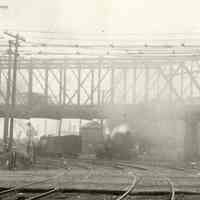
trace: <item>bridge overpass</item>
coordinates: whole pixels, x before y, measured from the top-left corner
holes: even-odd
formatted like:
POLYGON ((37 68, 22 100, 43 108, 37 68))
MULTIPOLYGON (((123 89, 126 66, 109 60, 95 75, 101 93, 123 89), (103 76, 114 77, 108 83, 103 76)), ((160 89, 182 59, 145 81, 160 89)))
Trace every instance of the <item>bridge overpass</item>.
MULTIPOLYGON (((16 97, 16 105, 14 110, 9 109, 11 101, 10 96, 8 102, 8 96, 10 91, 8 80, 8 61, 2 58, 0 72, 0 116, 4 117, 7 110, 16 117, 21 118, 29 118, 33 117, 44 118, 80 118, 84 119, 101 118, 107 118, 112 115, 112 111, 120 110, 119 113, 127 114, 137 112, 155 114, 155 118, 163 113, 167 116, 173 114, 179 118, 183 118, 184 114, 193 113, 197 113, 199 109, 200 99, 200 84, 199 78, 200 74, 199 61, 193 59, 185 61, 172 59, 168 62, 163 60, 153 60, 143 63, 141 59, 137 61, 129 59, 37 59, 19 59, 17 70, 16 97)), ((10 85, 13 83, 11 79, 10 85)))
POLYGON ((172 118, 175 120, 184 120, 189 117, 196 120, 200 120, 200 105, 186 104, 150 104, 114 104, 88 105, 70 105, 48 104, 37 104, 33 105, 17 104, 13 110, 10 105, 0 104, 0 117, 3 118, 8 114, 14 117, 20 119, 41 118, 58 119, 56 120, 65 119, 81 119, 85 120, 100 119, 121 119, 125 118, 132 119, 156 121, 161 120, 171 120, 172 118))
POLYGON ((82 42, 81 44, 52 42, 20 42, 16 40, 13 46, 6 41, 0 45, 0 52, 4 52, 0 58, 0 117, 33 118, 49 118, 60 119, 65 118, 88 119, 99 118, 97 119, 114 118, 146 118, 150 120, 167 119, 180 119, 185 120, 188 129, 188 134, 193 138, 197 137, 197 129, 191 128, 197 126, 200 116, 200 44, 188 42, 164 43, 128 43, 120 42, 107 44, 101 43, 82 42), (15 88, 16 97, 13 104, 12 93, 15 88))

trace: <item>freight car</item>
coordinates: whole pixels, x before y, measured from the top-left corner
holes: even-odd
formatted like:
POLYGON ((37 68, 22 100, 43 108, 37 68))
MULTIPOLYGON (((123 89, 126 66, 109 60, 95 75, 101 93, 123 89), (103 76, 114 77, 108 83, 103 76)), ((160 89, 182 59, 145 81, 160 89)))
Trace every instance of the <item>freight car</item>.
POLYGON ((81 152, 81 138, 80 136, 72 135, 67 135, 65 136, 44 136, 40 138, 40 141, 38 147, 38 153, 42 154, 40 155, 58 156, 62 156, 77 157, 81 152))

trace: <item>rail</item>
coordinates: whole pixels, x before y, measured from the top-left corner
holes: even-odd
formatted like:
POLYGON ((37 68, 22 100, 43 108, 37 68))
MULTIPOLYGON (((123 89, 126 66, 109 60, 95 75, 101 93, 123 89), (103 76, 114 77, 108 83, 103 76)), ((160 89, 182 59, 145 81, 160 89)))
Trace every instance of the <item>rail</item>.
POLYGON ((134 175, 133 180, 131 184, 125 193, 118 197, 116 200, 122 200, 128 196, 134 189, 136 187, 137 181, 138 183, 137 177, 138 176, 134 175))
POLYGON ((167 177, 166 179, 170 186, 170 200, 175 200, 175 189, 173 181, 170 181, 172 180, 167 177))
POLYGON ((56 188, 54 188, 48 191, 35 196, 28 198, 26 199, 29 200, 34 200, 42 198, 50 195, 58 191, 58 189, 56 188))
POLYGON ((22 188, 23 188, 34 185, 42 183, 48 182, 49 180, 56 179, 59 177, 63 176, 65 173, 66 172, 62 172, 61 174, 45 179, 44 180, 36 181, 26 184, 20 186, 16 186, 6 190, 1 191, 0 193, 0 197, 6 194, 13 192, 15 192, 21 189, 22 188))

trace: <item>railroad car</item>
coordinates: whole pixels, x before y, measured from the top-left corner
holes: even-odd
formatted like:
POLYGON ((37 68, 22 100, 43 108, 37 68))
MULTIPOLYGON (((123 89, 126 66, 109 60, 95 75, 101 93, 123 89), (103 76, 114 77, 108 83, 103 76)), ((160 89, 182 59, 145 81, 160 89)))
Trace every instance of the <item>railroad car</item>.
POLYGON ((72 135, 68 135, 64 136, 52 136, 44 137, 46 136, 41 137, 38 147, 39 147, 38 151, 40 154, 52 156, 64 156, 77 157, 81 152, 81 138, 80 136, 72 135))
POLYGON ((97 126, 98 130, 96 132, 94 126, 92 126, 93 128, 88 130, 88 128, 83 130, 82 131, 80 136, 73 135, 61 136, 57 136, 41 137, 38 147, 38 153, 45 155, 54 156, 65 156, 76 157, 81 154, 86 155, 84 154, 91 155, 96 155, 97 158, 118 159, 137 159, 138 156, 143 154, 144 152, 148 151, 146 147, 145 142, 140 138, 129 130, 124 132, 118 131, 113 132, 112 134, 105 137, 99 133, 99 127, 97 126))

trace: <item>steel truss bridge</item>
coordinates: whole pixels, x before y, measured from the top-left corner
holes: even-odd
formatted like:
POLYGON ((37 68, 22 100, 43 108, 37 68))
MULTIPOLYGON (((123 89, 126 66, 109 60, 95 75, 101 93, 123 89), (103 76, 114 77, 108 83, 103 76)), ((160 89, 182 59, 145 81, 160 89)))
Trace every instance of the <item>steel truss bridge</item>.
MULTIPOLYGON (((23 118, 35 117, 42 118, 103 118, 112 114, 113 108, 116 112, 119 107, 125 112, 139 108, 142 110, 148 106, 153 109, 159 106, 169 104, 173 111, 176 107, 180 110, 180 106, 196 108, 199 103, 200 97, 200 65, 199 60, 195 58, 186 60, 182 60, 172 59, 168 61, 145 60, 137 61, 133 59, 89 59, 20 59, 18 63, 17 72, 16 97, 16 104, 15 109, 11 111, 16 117, 23 118)), ((8 65, 5 60, 1 61, 0 76, 0 115, 3 117, 9 107, 6 96, 8 87, 6 87, 8 76, 8 65)))
POLYGON ((84 41, 62 39, 60 35, 56 38, 46 36, 39 38, 34 35, 30 35, 23 33, 29 39, 25 40, 21 35, 5 32, 3 41, 0 44, 0 52, 2 56, 0 58, 0 116, 10 115, 20 118, 29 118, 33 117, 42 118, 80 118, 84 119, 101 118, 106 118, 117 112, 124 116, 130 113, 149 113, 151 118, 153 113, 157 113, 158 118, 163 113, 169 113, 180 118, 190 111, 198 113, 198 108, 200 97, 200 40, 177 40, 171 39, 146 42, 138 40, 108 42, 100 40, 90 40, 84 41), (16 96, 13 103, 12 95, 13 85, 15 90, 16 96))
POLYGON ((178 39, 178 36, 165 40, 159 40, 147 42, 139 40, 117 41, 94 40, 90 39, 79 40, 71 38, 62 38, 61 35, 54 37, 48 37, 40 31, 38 36, 26 34, 27 41, 21 36, 6 32, 2 42, 0 40, 0 117, 5 117, 4 130, 4 143, 7 144, 9 118, 10 120, 10 127, 9 148, 12 149, 13 128, 14 118, 49 118, 60 119, 65 118, 88 119, 103 119, 107 118, 120 120, 137 119, 159 120, 168 118, 172 120, 181 119, 185 120, 186 124, 185 155, 189 158, 196 155, 198 151, 198 123, 200 119, 200 38, 186 40, 185 37, 178 39))

